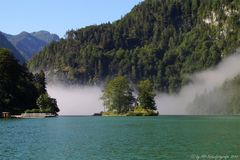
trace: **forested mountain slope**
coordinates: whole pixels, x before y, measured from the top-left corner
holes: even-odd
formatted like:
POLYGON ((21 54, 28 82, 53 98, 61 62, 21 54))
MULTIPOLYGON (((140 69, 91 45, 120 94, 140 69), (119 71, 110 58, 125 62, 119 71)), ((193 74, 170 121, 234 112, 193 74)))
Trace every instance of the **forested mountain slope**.
POLYGON ((99 83, 115 75, 123 75, 127 77, 134 83, 144 79, 149 79, 153 81, 156 88, 162 91, 171 92, 177 91, 180 87, 188 81, 188 75, 194 72, 205 69, 218 63, 223 58, 229 54, 233 53, 236 48, 240 46, 240 2, 236 0, 146 0, 133 8, 131 12, 116 22, 99 25, 91 26, 77 30, 71 30, 66 33, 66 38, 51 44, 45 48, 27 64, 32 71, 45 70, 50 79, 55 78, 72 83, 89 84, 99 83))

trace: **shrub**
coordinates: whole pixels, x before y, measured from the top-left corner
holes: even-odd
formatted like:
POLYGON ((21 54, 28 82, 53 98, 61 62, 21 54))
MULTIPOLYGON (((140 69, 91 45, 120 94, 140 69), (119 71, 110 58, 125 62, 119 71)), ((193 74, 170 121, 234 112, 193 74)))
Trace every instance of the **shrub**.
POLYGON ((138 106, 136 107, 135 107, 133 111, 129 111, 126 115, 127 116, 158 116, 159 114, 159 112, 153 110, 142 108, 144 107, 138 106))
POLYGON ((28 109, 24 112, 27 113, 42 113, 40 109, 28 109))

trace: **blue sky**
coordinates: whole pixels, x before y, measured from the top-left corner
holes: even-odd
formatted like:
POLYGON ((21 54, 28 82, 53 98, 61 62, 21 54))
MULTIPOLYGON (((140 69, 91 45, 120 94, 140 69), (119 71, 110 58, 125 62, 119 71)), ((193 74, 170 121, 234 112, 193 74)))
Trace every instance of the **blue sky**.
POLYGON ((64 36, 65 32, 70 29, 76 29, 84 27, 90 25, 95 24, 99 24, 110 21, 111 22, 116 20, 120 18, 130 11, 135 5, 143 0, 3 0, 1 3, 0 17, 1 21, 0 26, 0 31, 11 34, 17 34, 23 31, 32 32, 34 31, 45 30, 56 33, 60 36, 64 36))

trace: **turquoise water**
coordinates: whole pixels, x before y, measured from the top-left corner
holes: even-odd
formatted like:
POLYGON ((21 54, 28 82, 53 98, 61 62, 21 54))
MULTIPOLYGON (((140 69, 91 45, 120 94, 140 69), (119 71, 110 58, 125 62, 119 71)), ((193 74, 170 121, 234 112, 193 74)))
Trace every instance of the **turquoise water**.
POLYGON ((214 156, 220 158, 224 156, 227 159, 240 159, 240 117, 230 117, 190 116, 161 116, 157 117, 63 117, 44 119, 22 119, 0 120, 0 159, 5 160, 79 160, 142 160, 148 160, 161 159, 166 160, 209 159, 214 156))

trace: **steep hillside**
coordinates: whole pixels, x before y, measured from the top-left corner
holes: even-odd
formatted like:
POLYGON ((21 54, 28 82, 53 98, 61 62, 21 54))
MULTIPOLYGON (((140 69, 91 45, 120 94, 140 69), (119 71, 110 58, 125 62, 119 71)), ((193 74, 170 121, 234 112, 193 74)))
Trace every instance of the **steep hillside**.
POLYGON ((0 48, 6 48, 10 50, 13 55, 18 61, 22 63, 26 61, 25 60, 23 57, 18 51, 7 39, 0 31, 0 48))
POLYGON ((10 42, 14 45, 26 60, 30 59, 33 55, 40 51, 47 45, 53 41, 58 41, 59 39, 59 37, 58 36, 54 34, 50 34, 49 32, 45 31, 41 31, 37 32, 30 33, 26 32, 23 32, 17 35, 13 35, 5 34, 5 35, 10 42))
POLYGON ((229 54, 233 53, 236 48, 240 46, 240 2, 236 0, 170 0, 161 1, 157 0, 146 0, 133 8, 131 12, 118 21, 111 24, 109 23, 95 26, 91 26, 77 30, 71 30, 66 33, 66 39, 51 44, 42 51, 31 60, 28 65, 32 71, 44 69, 48 74, 49 79, 55 78, 72 83, 89 84, 99 83, 115 75, 122 75, 126 76, 134 83, 144 79, 151 79, 154 83, 156 88, 162 91, 172 92, 177 91, 184 84, 188 82, 188 75, 193 72, 205 69, 218 63, 224 57, 229 54))

